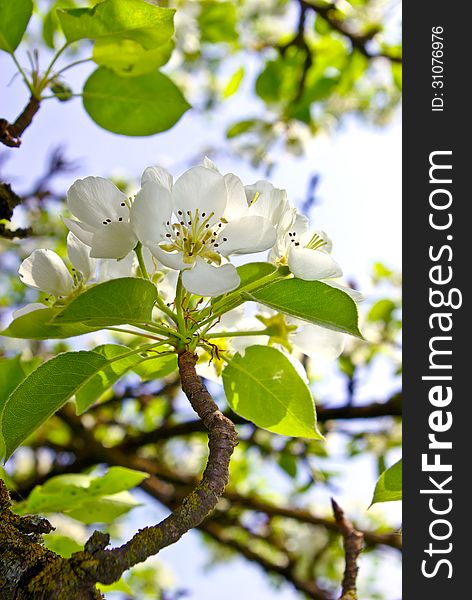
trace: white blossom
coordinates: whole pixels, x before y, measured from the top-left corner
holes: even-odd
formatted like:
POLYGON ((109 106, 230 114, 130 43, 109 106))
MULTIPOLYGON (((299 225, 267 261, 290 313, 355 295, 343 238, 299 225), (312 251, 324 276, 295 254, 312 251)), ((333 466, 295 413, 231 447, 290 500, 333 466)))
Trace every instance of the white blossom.
POLYGON ((166 267, 181 271, 183 284, 189 292, 203 296, 216 296, 236 288, 240 281, 236 269, 228 260, 229 255, 254 253, 269 249, 274 244, 276 237, 275 229, 265 217, 250 214, 243 186, 239 179, 231 174, 223 176, 213 168, 198 166, 187 170, 174 184, 166 171, 157 167, 148 169, 143 173, 142 186, 130 209, 130 223, 140 242, 149 248, 153 255, 166 267))
POLYGON ((89 248, 85 245, 73 234, 69 232, 67 240, 68 255, 74 270, 74 277, 57 253, 49 249, 36 249, 22 263, 19 270, 19 277, 24 284, 30 287, 47 293, 57 297, 69 296, 77 287, 93 278, 95 270, 95 261, 88 256, 89 248))

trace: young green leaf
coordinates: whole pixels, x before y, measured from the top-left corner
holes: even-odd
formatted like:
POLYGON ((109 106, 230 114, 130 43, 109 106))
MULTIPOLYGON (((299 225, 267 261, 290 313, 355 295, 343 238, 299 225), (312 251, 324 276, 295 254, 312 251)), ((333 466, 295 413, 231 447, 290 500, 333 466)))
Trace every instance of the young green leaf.
POLYGON ((154 358, 149 359, 146 355, 135 354, 129 355, 130 349, 124 346, 112 344, 107 344, 96 348, 95 347, 94 352, 102 355, 107 359, 108 364, 91 378, 76 392, 75 397, 78 414, 82 414, 92 405, 126 373, 137 366, 148 358, 148 362, 159 360, 154 358), (123 354, 125 356, 120 359, 123 354))
POLYGON ((44 307, 21 316, 13 320, 7 328, 0 332, 0 335, 8 337, 26 339, 58 339, 71 337, 85 334, 101 328, 88 326, 81 323, 59 324, 51 323, 61 309, 44 307))
MULTIPOLYGON (((122 364, 125 359, 121 352, 110 358, 104 354, 92 351, 80 351, 60 354, 48 361, 42 364, 17 386, 5 402, 1 418, 1 431, 5 444, 4 453, 7 459, 19 445, 73 396, 79 393, 81 389, 92 381, 98 373, 104 380, 107 376, 107 368, 116 361, 122 364)), ((145 360, 140 354, 138 350, 129 350, 131 356, 136 356, 136 361, 145 360)), ((83 402, 84 407, 87 401, 91 404, 93 396, 90 390, 83 402)), ((93 391, 97 394, 102 389, 94 382, 93 391)), ((113 379, 108 373, 108 383, 113 379)))
POLYGON ((237 92, 240 86, 244 76, 244 71, 245 73, 244 67, 241 66, 235 71, 229 80, 223 91, 223 98, 227 99, 233 95, 237 92))
POLYGON ((83 105, 89 115, 98 125, 107 130, 119 134, 131 136, 147 136, 170 129, 190 107, 179 89, 167 76, 158 72, 150 73, 136 77, 119 77, 115 72, 101 66, 89 77, 84 86, 83 93, 83 105))
POLYGON ((83 545, 81 545, 73 539, 69 537, 55 533, 45 534, 43 539, 45 547, 65 558, 69 558, 74 553, 83 550, 83 545))
POLYGON ((143 381, 158 380, 168 375, 177 369, 177 356, 173 354, 171 355, 165 355, 143 361, 133 367, 133 371, 140 376, 143 381))
POLYGON ((90 288, 77 297, 52 319, 51 325, 61 325, 75 323, 82 323, 88 326, 103 327, 122 324, 141 323, 150 321, 153 307, 157 297, 157 291, 155 285, 144 279, 130 277, 110 280, 90 288))
POLYGON ((11 54, 17 47, 23 37, 32 14, 33 6, 32 0, 0 0, 0 49, 5 51, 11 54))
POLYGON ((93 59, 98 65, 112 69, 115 73, 121 77, 134 77, 154 71, 168 62, 174 48, 174 44, 172 40, 156 48, 148 50, 144 48, 137 42, 120 38, 104 38, 96 41, 93 50, 93 59))
POLYGON ((287 436, 294 436, 315 439, 324 439, 317 428, 315 406, 309 389, 286 356, 274 348, 263 346, 252 346, 246 349, 244 356, 237 354, 229 361, 222 374, 224 387, 227 399, 233 411, 264 429, 287 436))
POLYGON ((362 338, 358 325, 358 314, 357 307, 353 299, 346 293, 325 283, 318 281, 308 281, 295 278, 272 283, 262 288, 243 294, 246 299, 256 301, 278 311, 327 328, 362 338))
POLYGON ((382 502, 396 501, 402 499, 402 460, 400 460, 391 467, 382 473, 377 481, 371 505, 382 502))
POLYGON ((86 381, 103 368, 107 361, 105 357, 97 353, 82 351, 61 354, 41 365, 26 378, 20 384, 7 399, 1 417, 1 430, 5 445, 5 455, 8 459, 14 450, 34 431, 62 406, 86 381))
POLYGON ((147 49, 156 48, 169 40, 174 33, 173 18, 175 13, 175 9, 163 8, 143 0, 104 0, 91 8, 61 9, 57 14, 64 33, 69 43, 82 39, 97 39, 109 36, 120 37, 138 42, 142 46, 147 49))
MULTIPOLYGON (((21 362, 21 356, 17 356, 12 358, 0 358, 0 415, 10 394, 25 377, 25 372, 21 362)), ((4 454, 4 442, 0 430, 0 455, 4 454)))
POLYGON ((60 475, 52 478, 43 485, 36 486, 30 494, 27 500, 22 502, 15 506, 15 512, 20 514, 60 512, 88 524, 98 522, 111 522, 138 504, 134 498, 127 491, 138 485, 150 475, 146 473, 122 467, 112 467, 102 476, 87 474, 72 474, 60 475))

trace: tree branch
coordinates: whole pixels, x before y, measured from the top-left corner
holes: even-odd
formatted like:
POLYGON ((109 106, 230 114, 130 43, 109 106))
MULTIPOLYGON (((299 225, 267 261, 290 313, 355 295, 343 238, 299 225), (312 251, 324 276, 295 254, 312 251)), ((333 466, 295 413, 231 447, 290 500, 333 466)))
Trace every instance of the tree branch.
POLYGON ((358 600, 356 583, 358 571, 357 560, 363 548, 363 534, 355 529, 352 524, 346 517, 344 512, 334 499, 331 499, 334 514, 336 523, 344 539, 345 561, 345 569, 342 584, 342 592, 340 600, 358 600))
MULTIPOLYGON (((320 423, 333 420, 352 420, 364 418, 376 418, 386 416, 401 416, 402 412, 402 401, 401 394, 396 394, 386 402, 373 402, 369 404, 361 406, 354 406, 348 405, 330 408, 321 406, 317 406, 317 421, 320 423)), ((163 426, 152 431, 141 434, 126 437, 119 445, 120 450, 130 450, 134 449, 178 436, 201 432, 205 430, 201 420, 192 420, 186 422, 163 426)), ((235 424, 244 424, 248 422, 243 418, 233 414, 227 415, 235 424)))
POLYGON ((312 0, 298 0, 299 5, 307 9, 311 9, 319 15, 333 29, 349 39, 353 47, 360 51, 363 55, 370 59, 381 57, 386 58, 393 62, 402 63, 402 57, 391 53, 385 52, 373 53, 368 50, 367 45, 370 40, 378 33, 378 29, 374 27, 371 30, 364 34, 353 31, 347 24, 336 16, 336 6, 333 4, 319 4, 312 0))
POLYGON ((7 146, 16 148, 21 145, 21 136, 30 125, 35 115, 38 111, 40 107, 40 101, 32 95, 28 103, 22 112, 17 118, 14 123, 10 123, 5 119, 0 119, 0 142, 7 146))

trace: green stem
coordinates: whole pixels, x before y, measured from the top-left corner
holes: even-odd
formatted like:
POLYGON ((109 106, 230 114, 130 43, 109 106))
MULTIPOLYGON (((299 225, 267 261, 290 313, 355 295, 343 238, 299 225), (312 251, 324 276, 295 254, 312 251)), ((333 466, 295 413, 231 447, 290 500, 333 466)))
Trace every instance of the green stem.
MULTIPOLYGON (((194 329, 195 330, 205 325, 214 321, 225 313, 237 307, 244 301, 240 297, 243 292, 249 292, 255 290, 279 279, 285 279, 287 275, 282 275, 278 269, 269 275, 227 294, 226 296, 214 305, 212 315, 200 322, 194 329)), ((196 320, 198 321, 198 316, 196 320)))
POLYGON ((134 249, 138 260, 140 270, 143 278, 148 279, 149 281, 149 277, 145 264, 142 251, 142 245, 139 241, 134 249))
POLYGON ((67 48, 70 44, 67 41, 58 51, 54 56, 46 70, 46 71, 42 79, 44 81, 42 82, 47 82, 50 74, 54 65, 58 59, 63 53, 67 48))
POLYGON ((148 333, 145 333, 141 331, 137 331, 129 330, 124 328, 116 327, 106 327, 107 330, 122 333, 124 333, 137 336, 144 337, 162 342, 166 342, 169 340, 162 340, 162 338, 159 338, 148 333))
POLYGON ((270 335, 273 331, 269 328, 261 330, 228 332, 223 332, 206 335, 204 339, 210 339, 223 338, 245 336, 270 335))
POLYGON ((38 96, 37 92, 28 78, 25 72, 21 66, 14 53, 15 52, 11 52, 10 54, 16 66, 24 81, 30 92, 33 97, 39 100, 40 99, 38 96))
MULTIPOLYGON (((41 96, 41 100, 56 99, 57 99, 57 95, 51 94, 53 95, 41 96)), ((81 93, 70 93, 72 94, 68 94, 68 98, 79 97, 83 97, 83 94, 81 93)))
POLYGON ((182 304, 183 300, 183 296, 182 294, 183 290, 182 281, 182 274, 180 271, 179 274, 176 289, 176 300, 175 298, 177 316, 179 331, 184 335, 186 335, 187 331, 183 314, 182 304))
POLYGON ((57 71, 55 74, 56 76, 68 70, 69 69, 81 64, 92 61, 94 59, 91 57, 83 59, 81 59, 73 62, 57 71))

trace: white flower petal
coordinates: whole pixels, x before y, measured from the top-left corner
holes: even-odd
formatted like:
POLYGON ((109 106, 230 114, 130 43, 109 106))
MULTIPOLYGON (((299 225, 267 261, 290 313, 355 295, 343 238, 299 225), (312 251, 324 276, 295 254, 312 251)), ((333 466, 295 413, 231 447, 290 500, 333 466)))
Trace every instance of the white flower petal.
POLYGON ((177 270, 181 270, 191 268, 192 265, 188 264, 183 261, 182 254, 178 252, 171 253, 164 250, 157 244, 149 244, 148 247, 153 256, 159 260, 163 265, 169 268, 177 270))
POLYGON ((90 228, 85 224, 78 221, 73 220, 63 217, 63 221, 68 228, 80 241, 89 246, 92 244, 93 234, 95 230, 89 231, 90 228))
POLYGON ((161 185, 170 191, 172 190, 173 184, 173 178, 172 174, 168 172, 165 168, 158 166, 155 166, 146 168, 142 175, 141 181, 141 185, 144 185, 147 181, 152 181, 161 185))
POLYGON ((130 222, 135 233, 140 241, 144 244, 151 242, 159 242, 166 228, 165 223, 170 220, 172 213, 172 201, 171 192, 167 188, 160 184, 150 180, 144 183, 130 209, 130 222))
POLYGON ((291 248, 288 257, 288 265, 291 271, 296 277, 309 281, 319 280, 329 278, 340 277, 342 274, 342 270, 336 261, 327 253, 317 250, 313 250, 306 248, 291 248))
POLYGON ((235 174, 229 173, 224 176, 227 192, 227 202, 224 215, 225 219, 229 221, 242 217, 247 213, 248 207, 244 187, 242 182, 235 174))
POLYGON ((96 264, 96 261, 90 257, 90 247, 82 242, 70 231, 67 237, 67 250, 69 258, 74 268, 81 273, 85 281, 91 280, 94 276, 96 264))
POLYGON ((197 166, 186 171, 175 183, 172 191, 174 207, 174 211, 177 215, 179 210, 187 214, 189 211, 193 216, 198 208, 200 216, 204 212, 208 215, 214 213, 213 219, 209 222, 214 222, 220 219, 224 212, 227 200, 226 184, 222 175, 208 168, 197 166))
POLYGON ((121 223, 114 222, 107 225, 102 226, 93 236, 91 247, 90 257, 95 258, 112 258, 119 259, 124 258, 127 254, 133 250, 137 243, 137 239, 130 224, 125 222, 121 223))
POLYGON ((294 333, 290 334, 290 341, 297 350, 310 357, 315 358, 320 355, 330 359, 335 359, 342 353, 344 346, 345 334, 312 324, 303 323, 294 333))
POLYGON ((213 170, 219 173, 221 173, 216 165, 209 157, 205 156, 203 160, 202 165, 206 168, 213 170))
POLYGON ((100 261, 99 266, 99 281, 105 281, 125 277, 130 277, 134 275, 134 270, 137 263, 136 257, 131 253, 121 260, 111 259, 105 259, 100 261))
POLYGON ((263 251, 272 247, 276 239, 276 232, 274 228, 268 220, 262 217, 256 216, 247 216, 236 220, 232 221, 227 225, 219 236, 218 241, 219 245, 218 250, 223 256, 227 256, 231 254, 246 254, 263 251))
POLYGON ((30 303, 14 311, 12 315, 14 320, 15 319, 16 319, 32 312, 43 309, 47 309, 48 307, 41 303, 30 303))
POLYGON ((26 259, 22 263, 19 270, 19 275, 22 282, 30 287, 37 289, 56 296, 65 296, 71 293, 74 288, 74 281, 63 261, 54 251, 46 249, 37 249, 26 259))
POLYGON ((239 286, 240 282, 240 278, 234 265, 228 264, 219 267, 213 266, 198 257, 194 268, 183 271, 182 280, 184 287, 191 293, 201 296, 216 296, 233 290, 239 286))
POLYGON ((81 180, 77 180, 70 188, 67 195, 67 203, 69 208, 73 215, 83 222, 93 227, 99 227, 107 219, 111 219, 112 222, 117 221, 121 217, 124 221, 128 221, 129 209, 127 203, 127 196, 118 189, 112 182, 100 177, 88 177, 81 180))
POLYGON ((273 186, 270 182, 263 180, 259 180, 254 184, 245 187, 246 194, 249 205, 249 214, 265 217, 276 227, 280 220, 285 213, 288 207, 287 194, 286 190, 278 189, 273 186))

